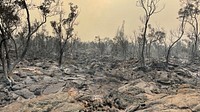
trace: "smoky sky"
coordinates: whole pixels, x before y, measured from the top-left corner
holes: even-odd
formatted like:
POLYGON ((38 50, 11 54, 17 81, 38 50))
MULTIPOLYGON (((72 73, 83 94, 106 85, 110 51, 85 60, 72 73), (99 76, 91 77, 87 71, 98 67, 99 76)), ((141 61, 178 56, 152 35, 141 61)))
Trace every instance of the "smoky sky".
MULTIPOLYGON (((113 38, 115 35, 117 31, 118 27, 122 25, 123 21, 125 21, 125 32, 128 37, 133 36, 133 32, 138 30, 138 28, 143 26, 143 24, 140 20, 140 17, 144 16, 144 12, 142 8, 136 6, 136 1, 138 0, 64 0, 62 8, 64 9, 66 13, 69 12, 68 2, 72 2, 77 5, 78 5, 80 14, 79 15, 76 22, 79 24, 75 27, 75 31, 81 39, 83 41, 90 41, 94 40, 97 35, 103 38, 108 37, 113 38)), ((160 0, 160 2, 158 6, 158 9, 163 7, 164 6, 165 7, 161 12, 156 14, 152 16, 150 23, 155 27, 159 27, 164 29, 167 31, 175 29, 178 25, 178 19, 177 21, 178 13, 177 15, 179 8, 180 10, 180 5, 179 0, 160 0)), ((58 18, 54 17, 50 19, 59 20, 58 18)), ((47 27, 50 33, 52 28, 48 27, 47 27)), ((38 2, 41 0, 35 0, 32 2, 38 2)))

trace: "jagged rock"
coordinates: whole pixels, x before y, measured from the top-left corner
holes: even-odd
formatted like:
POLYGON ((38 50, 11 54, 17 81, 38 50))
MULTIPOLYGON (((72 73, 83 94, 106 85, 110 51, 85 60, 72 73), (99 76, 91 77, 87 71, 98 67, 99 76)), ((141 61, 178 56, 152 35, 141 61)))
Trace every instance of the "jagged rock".
POLYGON ((44 95, 48 94, 55 93, 63 89, 63 86, 66 84, 62 82, 61 83, 53 84, 52 84, 48 86, 44 89, 43 94, 46 94, 44 95))
POLYGON ((26 78, 27 76, 28 75, 24 72, 20 71, 16 71, 13 73, 21 78, 26 78))
POLYGON ((29 90, 35 94, 33 95, 41 95, 44 87, 44 85, 30 85, 32 86, 28 87, 29 90))
MULTIPOLYGON (((166 63, 158 60, 154 60, 154 58, 150 63, 150 65, 149 65, 152 69, 161 70, 165 70, 166 66, 166 63)), ((174 67, 173 68, 175 67, 170 64, 168 64, 168 68, 174 67)))
POLYGON ((156 98, 157 99, 147 101, 146 106, 147 104, 146 109, 141 110, 141 112, 150 111, 156 111, 163 112, 165 110, 171 111, 174 112, 174 111, 179 112, 185 112, 189 111, 189 112, 194 108, 191 108, 200 103, 199 99, 200 97, 199 93, 195 91, 190 89, 191 88, 180 88, 182 89, 178 90, 176 94, 168 95, 170 94, 166 95, 156 98), (163 106, 164 105, 166 106, 163 106))
POLYGON ((0 108, 5 106, 6 105, 7 105, 11 102, 13 101, 11 97, 8 95, 6 94, 8 93, 0 92, 0 108))
MULTIPOLYGON (((140 90, 142 94, 143 92, 148 93, 153 93, 151 92, 158 89, 158 88, 155 83, 151 82, 146 82, 142 80, 137 80, 135 81, 134 81, 128 84, 124 84, 126 85, 120 87, 119 89, 118 87, 119 92, 125 92, 132 91, 132 89, 135 90, 140 90)), ((133 91, 134 94, 135 92, 137 96, 137 92, 136 91, 133 91)))
POLYGON ((110 101, 112 105, 118 108, 119 107, 112 104, 116 104, 116 102, 117 100, 121 102, 121 104, 120 102, 121 106, 123 105, 122 109, 123 107, 123 109, 127 108, 127 106, 132 104, 136 102, 141 103, 142 103, 147 100, 146 96, 142 95, 144 96, 141 95, 140 97, 136 95, 142 94, 145 92, 136 91, 135 93, 131 93, 134 91, 128 92, 130 91, 126 92, 122 92, 114 91, 105 96, 105 98, 109 103, 110 101))
POLYGON ((18 100, 19 97, 20 96, 12 92, 11 95, 11 96, 13 99, 14 100, 18 100))
POLYGON ((114 99, 114 106, 118 109, 122 110, 126 109, 127 105, 124 101, 119 98, 115 98, 117 99, 114 99))
POLYGON ((192 109, 193 112, 200 112, 200 104, 197 105, 193 108, 192 109))
POLYGON ((13 81, 20 82, 24 80, 18 75, 15 74, 11 77, 15 80, 13 81))
POLYGON ((64 68, 63 70, 65 74, 69 75, 70 74, 74 73, 74 69, 72 68, 64 68))
POLYGON ((169 79, 169 75, 170 76, 168 72, 164 71, 156 71, 156 77, 154 78, 165 79, 163 80, 168 79, 169 79))
POLYGON ((158 90, 158 89, 157 85, 153 82, 147 82, 141 81, 134 86, 142 89, 146 92, 144 93, 152 93, 154 91, 158 90))
POLYGON ((84 107, 78 104, 72 103, 68 103, 66 102, 62 104, 61 103, 60 108, 58 104, 58 106, 59 108, 57 108, 53 111, 58 112, 63 112, 61 111, 70 112, 80 112, 81 108, 82 110, 83 108, 84 107))
POLYGON ((31 85, 29 84, 34 84, 36 82, 31 78, 29 77, 31 76, 27 76, 25 80, 23 82, 26 84, 31 85))
POLYGON ((89 101, 89 102, 93 101, 93 96, 91 95, 83 95, 78 97, 77 96, 76 100, 81 101, 89 101))
POLYGON ((35 76, 30 76, 30 77, 33 81, 38 82, 42 80, 42 77, 37 75, 35 76))
POLYGON ((157 81, 157 82, 163 85, 169 85, 170 86, 172 84, 170 80, 166 79, 160 79, 158 80, 157 81))
POLYGON ((165 71, 157 71, 156 76, 154 78, 156 79, 157 83, 161 84, 162 85, 169 85, 169 87, 172 83, 171 78, 169 73, 165 71))
POLYGON ((17 112, 21 112, 19 111, 26 112, 52 112, 65 112, 63 111, 72 112, 79 112, 80 109, 81 111, 84 107, 81 103, 77 102, 73 103, 68 102, 68 94, 64 93, 60 92, 62 93, 53 94, 49 95, 43 95, 32 99, 21 101, 16 102, 2 108, 0 108, 0 112, 13 112, 13 110, 17 112))
POLYGON ((146 74, 142 71, 137 71, 133 78, 138 79, 146 76, 146 74))
POLYGON ((21 83, 19 83, 13 86, 12 87, 13 92, 14 91, 22 89, 23 88, 27 86, 21 83))
POLYGON ((33 92, 37 89, 39 88, 43 88, 44 85, 32 85, 27 88, 32 92, 33 92))
POLYGON ((187 77, 188 78, 192 78, 192 76, 190 72, 188 70, 184 69, 177 69, 173 71, 176 73, 176 74, 185 78, 187 77))
POLYGON ((38 62, 34 64, 36 65, 34 66, 41 67, 45 64, 42 62, 38 62))
POLYGON ((29 91, 29 90, 25 88, 25 89, 15 91, 14 93, 20 96, 21 96, 26 99, 34 98, 35 97, 34 93, 29 91))
MULTIPOLYGON (((177 67, 172 66, 174 69, 162 69, 163 67, 159 65, 149 65, 149 61, 147 59, 147 66, 153 68, 146 68, 149 70, 145 70, 133 69, 139 65, 138 60, 129 60, 125 61, 101 57, 97 58, 91 54, 91 56, 80 56, 77 60, 73 60, 73 65, 70 63, 63 63, 63 68, 58 67, 56 63, 50 63, 46 59, 44 63, 39 60, 32 60, 31 64, 28 62, 22 65, 18 68, 16 68, 17 73, 13 74, 17 76, 13 78, 20 82, 11 88, 4 85, 0 85, 0 98, 2 97, 0 104, 7 104, 14 101, 18 101, 8 105, 12 110, 8 111, 9 112, 15 110, 28 111, 41 111, 45 112, 50 111, 54 112, 55 111, 59 112, 66 111, 76 112, 80 111, 85 112, 89 111, 92 112, 132 112, 136 111, 145 112, 154 112, 175 111, 179 112, 190 111, 189 107, 194 111, 199 111, 199 92, 198 86, 192 86, 198 78, 196 75, 198 69, 195 68, 195 71, 191 71, 188 66, 184 67, 181 66, 177 67), (20 105, 22 105, 17 109, 13 109, 20 105), (23 100, 23 98, 27 98, 30 100, 23 100), (184 84, 188 84, 188 86, 182 85, 184 84), (6 92, 2 89, 8 90, 6 92), (41 100, 44 96, 46 98, 41 100), (71 88, 77 88, 75 89, 69 89, 71 88)), ((7 109, 4 108, 4 110, 0 109, 2 112, 7 109)))
POLYGON ((4 92, 0 92, 0 100, 1 100, 5 99, 8 95, 4 92))
POLYGON ((54 83, 57 83, 58 81, 58 79, 54 77, 47 76, 43 76, 43 82, 46 83, 52 83, 50 84, 54 83))
POLYGON ((96 71, 94 69, 90 69, 85 71, 87 72, 85 73, 92 75, 94 75, 96 71))
POLYGON ((79 85, 81 85, 86 81, 78 80, 73 80, 71 81, 79 85))
POLYGON ((52 76, 61 76, 62 74, 62 73, 61 69, 57 66, 53 64, 54 65, 47 65, 49 66, 48 70, 47 68, 42 70, 42 72, 45 74, 43 75, 52 76))
POLYGON ((125 109, 125 112, 133 112, 137 111, 138 108, 139 110, 140 105, 135 105, 137 104, 133 105, 132 105, 125 109))

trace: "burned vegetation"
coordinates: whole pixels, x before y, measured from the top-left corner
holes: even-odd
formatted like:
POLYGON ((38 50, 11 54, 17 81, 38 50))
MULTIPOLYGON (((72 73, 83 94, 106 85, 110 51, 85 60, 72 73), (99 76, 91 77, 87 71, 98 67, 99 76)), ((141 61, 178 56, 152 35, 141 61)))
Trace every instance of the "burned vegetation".
POLYGON ((177 19, 179 23, 177 30, 166 31, 162 26, 158 27, 151 22, 152 17, 156 18, 156 13, 162 13, 166 6, 160 4, 160 0, 136 0, 136 6, 143 11, 140 18, 141 26, 130 37, 125 33, 126 21, 122 20, 122 24, 118 28, 114 37, 101 37, 100 35, 94 36, 93 41, 89 42, 83 42, 76 31, 79 26, 77 19, 81 16, 81 11, 77 4, 69 3, 66 6, 62 0, 42 0, 40 4, 34 4, 33 1, 19 0, 0 0, 0 111, 3 112, 95 112, 200 112, 200 78, 199 74, 200 66, 199 35, 199 30, 200 0, 180 1, 181 6, 177 14, 177 19), (39 13, 40 18, 36 18, 33 22, 32 18, 36 9, 39 13), (52 29, 51 34, 47 27, 52 29))

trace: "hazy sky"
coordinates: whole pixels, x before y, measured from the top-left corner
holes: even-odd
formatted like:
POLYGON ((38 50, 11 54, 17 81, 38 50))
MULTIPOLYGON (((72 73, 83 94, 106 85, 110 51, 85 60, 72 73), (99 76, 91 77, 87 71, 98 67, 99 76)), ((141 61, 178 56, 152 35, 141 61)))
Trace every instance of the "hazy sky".
MULTIPOLYGON (((140 21, 139 17, 144 15, 143 9, 139 7, 136 6, 136 1, 138 0, 62 0, 65 1, 62 8, 65 9, 67 13, 68 11, 69 13, 69 8, 68 3, 71 2, 78 5, 80 11, 80 15, 78 16, 77 21, 79 25, 75 27, 75 31, 78 32, 78 36, 84 41, 92 41, 96 35, 98 35, 102 37, 108 37, 113 38, 115 35, 118 28, 122 23, 124 19, 125 21, 125 32, 128 36, 132 36, 133 35, 133 31, 138 29, 138 27, 143 25, 140 21)), ((167 31, 171 30, 172 29, 176 29, 178 26, 177 13, 180 7, 180 5, 179 0, 161 0, 159 4, 159 5, 161 9, 163 5, 165 5, 165 9, 161 12, 153 16, 150 22, 157 27, 162 27, 167 31)))

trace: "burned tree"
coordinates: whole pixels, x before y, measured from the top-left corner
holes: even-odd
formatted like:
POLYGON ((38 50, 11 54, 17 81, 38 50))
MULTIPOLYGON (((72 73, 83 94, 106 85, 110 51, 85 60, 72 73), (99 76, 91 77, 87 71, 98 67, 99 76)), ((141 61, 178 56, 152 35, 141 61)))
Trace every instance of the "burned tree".
POLYGON ((152 44, 157 42, 161 43, 164 38, 166 37, 166 33, 163 31, 162 30, 153 28, 149 23, 148 27, 150 31, 149 30, 148 36, 147 49, 146 47, 147 53, 147 55, 150 59, 151 57, 151 50, 152 44))
POLYGON ((164 7, 160 10, 158 10, 158 4, 160 0, 138 0, 136 5, 139 7, 140 7, 144 10, 145 14, 143 18, 141 18, 141 20, 144 24, 144 26, 142 36, 142 50, 140 56, 141 54, 140 58, 141 56, 140 61, 141 67, 144 68, 145 66, 145 48, 147 41, 147 31, 149 22, 152 16, 157 13, 161 11, 164 7))
POLYGON ((100 56, 102 56, 104 54, 105 50, 105 43, 104 43, 102 38, 99 36, 95 36, 95 39, 97 43, 97 47, 99 51, 100 56))
POLYGON ((192 61, 194 61, 194 59, 198 57, 197 51, 198 53, 199 37, 199 22, 198 18, 199 20, 200 10, 199 8, 200 4, 200 0, 189 0, 191 1, 187 0, 188 1, 183 0, 182 2, 183 6, 184 7, 180 9, 179 14, 180 15, 182 15, 183 16, 184 14, 186 22, 191 26, 192 30, 191 35, 190 33, 190 37, 194 38, 193 42, 192 55, 192 61))
POLYGON ((117 51, 121 51, 120 52, 126 60, 127 55, 126 57, 128 50, 128 43, 129 45, 128 40, 124 32, 124 28, 125 22, 124 20, 123 23, 120 29, 118 30, 116 35, 114 39, 116 46, 114 47, 117 47, 117 51))
POLYGON ((74 3, 69 3, 70 7, 70 14, 69 12, 68 18, 64 19, 62 19, 63 15, 63 13, 61 9, 60 16, 60 20, 59 22, 53 21, 51 21, 51 25, 59 38, 59 57, 58 61, 60 67, 62 64, 63 55, 67 44, 68 40, 73 37, 74 25, 76 24, 74 23, 78 15, 78 10, 77 12, 78 6, 73 4, 74 3), (65 30, 65 36, 62 31, 63 27, 65 30))
POLYGON ((14 83, 14 81, 11 76, 13 71, 18 63, 23 60, 29 48, 30 42, 31 39, 33 34, 47 21, 47 16, 50 12, 50 7, 52 2, 54 2, 54 0, 44 0, 44 2, 39 6, 36 8, 39 9, 42 13, 43 21, 41 22, 36 22, 32 24, 31 25, 30 19, 30 15, 31 15, 29 11, 29 6, 25 0, 11 0, 9 1, 5 0, 1 0, 0 5, 0 39, 1 37, 0 48, 1 52, 0 53, 0 57, 4 73, 5 78, 10 84, 14 83), (14 37, 14 33, 12 32, 15 32, 17 27, 21 25, 22 27, 24 21, 19 17, 21 16, 19 12, 23 12, 24 10, 26 17, 25 25, 26 23, 27 27, 27 31, 23 38, 27 40, 25 40, 25 45, 23 46, 21 54, 18 55, 17 49, 14 37), (9 55, 12 55, 9 53, 10 45, 8 44, 14 44, 15 48, 16 55, 16 59, 10 59, 13 58, 9 55))
POLYGON ((184 34, 185 30, 186 18, 186 14, 184 10, 182 9, 180 9, 179 12, 179 18, 181 22, 180 26, 178 30, 178 34, 173 34, 175 33, 171 32, 172 35, 177 37, 179 38, 175 40, 169 47, 167 51, 166 60, 166 68, 169 64, 170 54, 172 49, 176 43, 180 41, 184 34))

